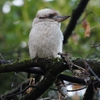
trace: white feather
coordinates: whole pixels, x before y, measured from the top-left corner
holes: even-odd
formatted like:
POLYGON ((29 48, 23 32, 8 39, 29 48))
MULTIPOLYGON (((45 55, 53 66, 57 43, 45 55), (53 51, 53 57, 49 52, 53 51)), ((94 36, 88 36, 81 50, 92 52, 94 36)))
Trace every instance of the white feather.
POLYGON ((33 58, 37 57, 41 58, 52 57, 59 57, 58 53, 60 53, 58 52, 62 53, 62 49, 63 35, 60 29, 60 23, 51 19, 39 19, 39 16, 43 16, 42 17, 46 15, 47 14, 56 12, 58 15, 59 13, 54 10, 50 9, 44 9, 39 11, 38 10, 37 16, 33 21, 32 28, 29 35, 29 42, 28 40, 29 49, 30 57, 33 58))

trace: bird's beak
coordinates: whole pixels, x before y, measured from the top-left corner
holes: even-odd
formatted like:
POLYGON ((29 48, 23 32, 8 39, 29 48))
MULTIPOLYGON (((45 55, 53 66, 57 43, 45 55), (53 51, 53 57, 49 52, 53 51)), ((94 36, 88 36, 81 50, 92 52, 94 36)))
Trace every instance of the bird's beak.
POLYGON ((56 21, 61 22, 69 18, 71 16, 55 16, 52 18, 56 21))

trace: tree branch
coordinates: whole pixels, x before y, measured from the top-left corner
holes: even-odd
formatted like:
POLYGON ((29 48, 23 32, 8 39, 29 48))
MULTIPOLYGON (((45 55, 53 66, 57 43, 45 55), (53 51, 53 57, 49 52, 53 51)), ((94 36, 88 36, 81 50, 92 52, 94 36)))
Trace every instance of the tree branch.
MULTIPOLYGON (((96 60, 85 59, 81 59, 80 58, 73 60, 73 64, 74 62, 75 64, 80 66, 84 68, 88 67, 85 65, 85 62, 87 62, 90 66, 92 69, 96 74, 97 75, 100 77, 100 61, 96 60)), ((91 74, 92 74, 92 73, 91 72, 91 74)))
MULTIPOLYGON (((39 71, 36 72, 32 69, 37 66, 41 68, 42 69, 44 70, 42 71, 40 71, 40 75, 42 74, 44 75, 44 79, 37 85, 34 88, 31 93, 26 95, 26 96, 21 99, 24 100, 33 100, 33 99, 35 100, 43 94, 46 90, 50 88, 50 86, 54 83, 57 78, 57 77, 61 79, 64 79, 71 82, 75 82, 81 84, 85 84, 85 81, 80 79, 65 75, 59 74, 62 72, 67 69, 69 70, 69 66, 68 64, 64 62, 64 60, 59 58, 47 59, 38 58, 37 60, 33 59, 27 60, 22 61, 11 64, 6 64, 0 65, 0 73, 3 73, 15 71, 20 72, 24 71, 25 72, 29 72, 27 71, 32 72, 39 73, 39 71), (28 70, 29 69, 31 70, 28 70)), ((78 59, 80 58, 73 60, 73 63, 80 66, 81 67, 85 68, 86 67, 85 62, 86 60, 87 62, 99 77, 100 73, 99 74, 100 67, 100 61, 93 60, 83 59, 78 59)), ((73 66, 74 69, 77 69, 75 68, 77 67, 73 66)))
POLYGON ((97 91, 98 86, 100 86, 100 82, 97 82, 93 83, 89 85, 88 86, 88 87, 84 95, 84 96, 83 100, 94 100, 94 96, 97 91))
MULTIPOLYGON (((39 60, 38 58, 36 62, 34 59, 24 60, 25 61, 20 61, 10 64, 6 64, 0 65, 0 73, 13 72, 13 71, 16 72, 20 72, 24 71, 25 72, 29 72, 27 71, 31 72, 33 70, 29 70, 30 67, 32 69, 34 67, 38 67, 36 66, 43 68, 41 69, 46 70, 51 66, 49 65, 53 65, 53 67, 56 66, 61 66, 62 70, 60 71, 63 71, 69 69, 68 64, 67 63, 63 63, 65 62, 61 59, 56 58, 50 59, 43 59, 39 58, 39 60)), ((84 59, 78 58, 71 61, 73 62, 73 63, 80 66, 81 67, 85 68, 86 66, 84 62, 87 61, 87 62, 91 67, 95 73, 99 76, 100 76, 100 61, 94 60, 84 59)), ((33 69, 34 73, 35 71, 33 69)), ((74 66, 73 67, 74 69, 74 66)))
POLYGON ((31 93, 26 95, 23 99, 22 97, 22 100, 35 100, 43 94, 46 90, 50 88, 50 87, 55 81, 57 77, 62 71, 66 69, 66 68, 62 62, 61 64, 62 60, 61 60, 57 58, 58 59, 54 59, 53 62, 52 62, 48 60, 46 61, 49 61, 47 67, 45 67, 46 71, 46 73, 42 81, 38 83, 37 87, 35 87, 31 93))
POLYGON ((76 9, 73 10, 71 17, 71 19, 64 33, 64 43, 63 41, 64 45, 68 40, 69 37, 71 36, 72 32, 74 29, 76 25, 79 18, 83 12, 85 8, 89 1, 90 0, 80 0, 80 2, 76 9))

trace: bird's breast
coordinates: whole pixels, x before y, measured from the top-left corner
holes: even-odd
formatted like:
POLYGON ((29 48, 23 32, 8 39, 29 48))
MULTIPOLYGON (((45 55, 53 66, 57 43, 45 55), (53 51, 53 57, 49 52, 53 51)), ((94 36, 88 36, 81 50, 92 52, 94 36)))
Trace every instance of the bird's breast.
POLYGON ((54 56, 56 51, 56 56, 58 52, 61 52, 62 48, 63 35, 58 24, 56 23, 49 22, 45 23, 46 22, 39 22, 41 23, 37 23, 36 26, 35 24, 31 30, 29 37, 29 47, 31 43, 31 47, 36 49, 37 50, 37 54, 39 57, 43 57, 54 56))

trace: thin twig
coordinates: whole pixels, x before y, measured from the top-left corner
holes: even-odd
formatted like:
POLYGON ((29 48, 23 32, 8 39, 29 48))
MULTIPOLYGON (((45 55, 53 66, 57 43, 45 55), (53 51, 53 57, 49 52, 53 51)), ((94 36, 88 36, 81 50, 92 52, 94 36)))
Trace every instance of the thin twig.
POLYGON ((85 61, 85 64, 93 75, 94 75, 97 80, 100 81, 100 79, 91 68, 89 64, 85 61))

